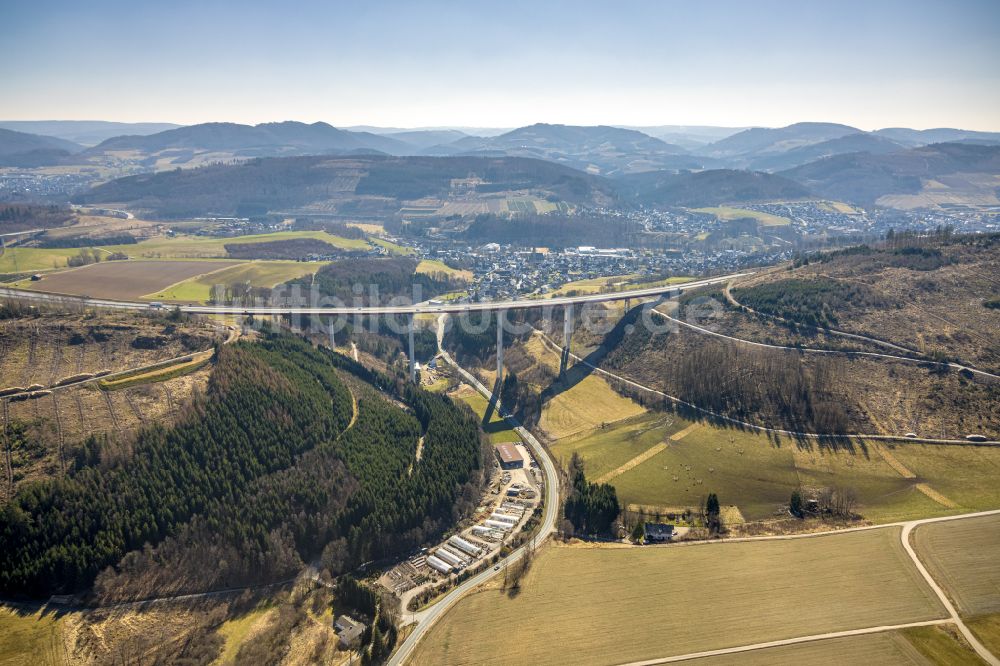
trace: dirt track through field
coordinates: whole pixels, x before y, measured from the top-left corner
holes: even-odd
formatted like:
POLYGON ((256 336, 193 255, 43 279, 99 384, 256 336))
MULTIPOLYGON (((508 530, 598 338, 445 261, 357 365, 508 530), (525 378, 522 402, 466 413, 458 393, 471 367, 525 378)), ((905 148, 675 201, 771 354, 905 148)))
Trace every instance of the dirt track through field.
POLYGON ((669 439, 673 441, 678 441, 686 436, 699 427, 699 424, 693 423, 685 428, 671 435, 669 439))
POLYGON ((627 472, 650 459, 665 450, 669 444, 665 443, 658 443, 646 451, 633 458, 617 468, 605 474, 597 479, 595 483, 607 483, 613 479, 627 472))
MULTIPOLYGON (((875 444, 876 449, 885 462, 897 472, 905 479, 914 479, 918 476, 908 468, 892 454, 892 452, 884 446, 879 444, 875 444)), ((959 505, 933 488, 927 483, 921 482, 914 485, 916 489, 933 501, 947 508, 954 509, 959 507, 959 505)))

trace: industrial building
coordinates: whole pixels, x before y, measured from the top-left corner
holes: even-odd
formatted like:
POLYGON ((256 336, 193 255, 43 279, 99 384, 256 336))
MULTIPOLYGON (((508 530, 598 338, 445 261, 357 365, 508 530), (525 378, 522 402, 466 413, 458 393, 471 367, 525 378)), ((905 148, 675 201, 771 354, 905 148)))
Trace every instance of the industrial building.
POLYGON ((501 468, 506 469, 518 469, 524 467, 524 460, 514 444, 510 443, 503 443, 496 446, 496 452, 501 468))
POLYGON ((465 561, 457 556, 456 554, 444 548, 438 548, 433 555, 454 568, 461 568, 465 565, 465 561))
POLYGON ((448 574, 452 571, 452 566, 435 556, 433 555, 427 557, 426 562, 428 566, 443 574, 448 574))
POLYGON ((448 539, 448 544, 456 548, 473 557, 478 557, 482 550, 481 548, 459 536, 455 535, 448 539))

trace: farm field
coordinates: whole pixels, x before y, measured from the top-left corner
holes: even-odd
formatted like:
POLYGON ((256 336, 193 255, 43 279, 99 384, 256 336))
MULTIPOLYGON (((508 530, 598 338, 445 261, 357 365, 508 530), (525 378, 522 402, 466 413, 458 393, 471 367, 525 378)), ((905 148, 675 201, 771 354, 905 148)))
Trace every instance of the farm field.
POLYGON ((429 274, 440 273, 444 273, 452 277, 459 278, 467 281, 471 281, 473 277, 472 271, 466 270, 461 270, 453 268, 441 261, 429 259, 424 259, 417 265, 416 272, 429 274))
POLYGON ((963 618, 966 624, 974 634, 983 644, 989 650, 995 655, 1000 654, 1000 613, 995 613, 968 618, 963 618))
MULTIPOLYGON (((886 666, 924 666, 929 663, 920 649, 901 631, 879 633, 824 640, 739 653, 730 655, 695 659, 687 662, 692 666, 793 666, 808 664, 815 666, 840 666, 844 664, 878 664, 886 666)), ((976 655, 938 628, 929 626, 930 631, 942 634, 940 642, 950 641, 950 647, 975 663, 976 655)))
POLYGON ((170 285, 155 292, 143 295, 144 299, 191 303, 202 303, 210 300, 212 288, 217 285, 228 285, 249 282, 251 286, 272 288, 287 281, 313 274, 326 264, 321 262, 269 261, 256 261, 236 265, 204 274, 170 285))
POLYGON ((551 663, 572 664, 612 664, 835 631, 940 618, 945 613, 901 547, 898 527, 797 539, 656 548, 604 548, 551 545, 538 554, 517 595, 510 599, 496 589, 481 591, 463 599, 428 634, 409 663, 479 664, 485 654, 493 664, 551 663), (608 636, 628 636, 627 640, 608 640, 608 636))
POLYGON ((584 432, 605 427, 609 424, 642 414, 646 410, 637 403, 614 392, 603 378, 593 375, 589 375, 567 390, 560 392, 545 403, 539 425, 550 437, 557 440, 584 432))
POLYGON ((791 219, 767 213, 753 210, 721 206, 719 207, 711 207, 692 209, 692 212, 712 214, 721 220, 731 220, 743 218, 753 218, 759 221, 763 226, 781 226, 791 224, 791 219))
POLYGON ((174 261, 116 261, 93 264, 61 272, 45 275, 40 281, 19 283, 20 287, 62 294, 125 300, 137 299, 170 285, 187 280, 196 276, 200 277, 235 266, 236 262, 174 261))
POLYGON ((373 244, 384 248, 389 252, 394 255, 409 256, 415 254, 416 250, 410 247, 405 246, 380 238, 374 237, 369 240, 373 244))
POLYGON ((746 520, 771 519, 780 506, 786 505, 793 489, 831 487, 852 489, 859 499, 855 511, 872 522, 890 522, 1000 507, 1000 491, 996 487, 1000 450, 984 447, 901 444, 891 448, 891 454, 916 474, 911 478, 904 477, 873 446, 854 445, 854 450, 820 447, 814 442, 801 446, 788 438, 775 442, 764 435, 699 423, 678 441, 670 441, 670 436, 692 424, 677 415, 651 412, 563 439, 551 445, 554 453, 565 461, 576 450, 584 459, 589 479, 597 479, 656 446, 666 444, 665 449, 607 481, 613 484, 623 505, 633 504, 676 508, 698 506, 709 492, 718 493, 721 503, 736 505, 746 520), (922 483, 956 504, 958 508, 943 505, 921 492, 917 485, 922 483))
POLYGON ((22 611, 11 607, 0 606, 0 662, 0 666, 23 666, 27 664, 36 664, 40 666, 60 666, 66 662, 61 633, 62 622, 52 613, 22 611))
MULTIPOLYGON (((225 245, 234 243, 247 244, 307 238, 320 240, 346 250, 363 250, 370 247, 367 241, 360 239, 347 239, 320 231, 288 231, 235 237, 215 237, 180 235, 172 237, 154 237, 135 244, 101 246, 98 250, 106 253, 121 252, 134 259, 223 259, 227 257, 225 245)), ((82 248, 62 248, 54 249, 13 247, 0 255, 0 273, 31 272, 66 268, 68 259, 79 254, 82 248)))
POLYGON ((1000 515, 996 515, 920 525, 915 529, 912 536, 914 547, 930 572, 954 601, 957 609, 962 615, 982 615, 1000 612, 1000 568, 997 564, 1000 559, 1000 515))
POLYGON ((80 248, 33 248, 11 247, 5 249, 0 256, 0 273, 27 273, 39 271, 55 270, 65 268, 70 257, 77 256, 80 252, 80 248))

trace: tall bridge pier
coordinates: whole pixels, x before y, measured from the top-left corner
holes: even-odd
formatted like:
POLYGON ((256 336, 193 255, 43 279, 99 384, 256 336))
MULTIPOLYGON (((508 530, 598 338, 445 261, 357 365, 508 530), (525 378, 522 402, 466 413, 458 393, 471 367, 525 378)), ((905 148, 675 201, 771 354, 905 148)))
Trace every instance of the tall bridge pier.
POLYGON ((560 380, 564 377, 568 364, 570 353, 570 347, 573 328, 573 309, 572 304, 567 304, 564 308, 564 319, 563 346, 560 359, 559 376, 560 380))
POLYGON ((407 324, 408 323, 409 370, 410 380, 413 384, 417 382, 417 378, 415 352, 415 342, 414 338, 415 334, 414 330, 415 322, 415 315, 411 313, 408 316, 407 324))
POLYGON ((503 377, 503 329, 505 318, 505 310, 499 308, 496 312, 497 318, 497 347, 496 356, 497 362, 496 383, 498 391, 502 383, 503 377))

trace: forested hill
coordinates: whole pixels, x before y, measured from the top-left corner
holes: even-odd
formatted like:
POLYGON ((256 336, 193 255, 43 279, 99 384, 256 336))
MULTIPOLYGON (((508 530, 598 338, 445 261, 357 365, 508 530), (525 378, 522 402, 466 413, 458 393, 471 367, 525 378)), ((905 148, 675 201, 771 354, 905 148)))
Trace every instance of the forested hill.
POLYGON ((269 335, 262 341, 221 347, 206 394, 175 428, 148 428, 138 434, 131 459, 117 464, 101 463, 101 442, 93 441, 78 454, 74 470, 63 479, 26 485, 0 513, 0 593, 39 596, 86 589, 101 572, 96 590, 103 600, 130 599, 272 582, 295 574, 304 563, 323 555, 336 574, 373 557, 399 553, 434 536, 454 520, 465 486, 478 484, 482 458, 476 422, 446 399, 406 386, 401 397, 414 407, 411 414, 383 398, 370 384, 354 379, 345 384, 345 368, 392 389, 390 381, 364 373, 347 360, 288 336, 269 335), (404 479, 422 432, 425 437, 423 457, 410 477, 404 479), (354 419, 352 404, 356 398, 359 411, 354 419))
POLYGON ((247 206, 276 210, 301 206, 324 200, 365 197, 398 201, 447 196, 455 187, 487 192, 528 191, 573 203, 592 204, 610 201, 614 195, 611 183, 568 167, 537 159, 464 157, 310 157, 262 158, 235 165, 219 165, 126 177, 108 182, 78 197, 80 203, 116 202, 166 218, 208 214, 233 215, 247 206))

